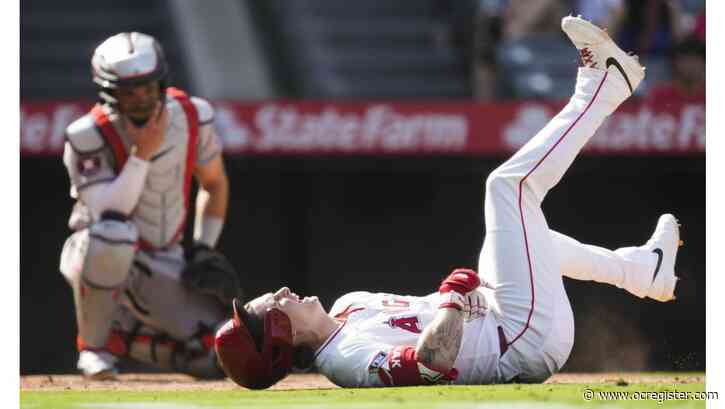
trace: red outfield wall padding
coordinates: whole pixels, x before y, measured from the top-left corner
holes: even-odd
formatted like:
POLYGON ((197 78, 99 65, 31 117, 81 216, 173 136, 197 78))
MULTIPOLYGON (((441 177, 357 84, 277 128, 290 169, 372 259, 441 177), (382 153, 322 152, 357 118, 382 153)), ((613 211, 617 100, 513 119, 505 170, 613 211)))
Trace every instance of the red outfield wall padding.
MULTIPOLYGON (((279 100, 253 103, 222 101, 216 102, 215 124, 228 154, 263 155, 448 155, 462 155, 466 156, 507 154, 517 149, 537 132, 563 106, 563 102, 541 102, 537 101, 484 104, 465 102, 392 102, 378 101, 356 102, 294 101, 279 100)), ((667 155, 696 155, 705 152, 705 100, 697 103, 678 101, 631 101, 619 108, 602 126, 585 150, 588 154, 620 155, 656 154, 667 155)), ((91 102, 60 101, 21 103, 21 155, 57 155, 62 152, 65 126, 91 108, 91 102)))

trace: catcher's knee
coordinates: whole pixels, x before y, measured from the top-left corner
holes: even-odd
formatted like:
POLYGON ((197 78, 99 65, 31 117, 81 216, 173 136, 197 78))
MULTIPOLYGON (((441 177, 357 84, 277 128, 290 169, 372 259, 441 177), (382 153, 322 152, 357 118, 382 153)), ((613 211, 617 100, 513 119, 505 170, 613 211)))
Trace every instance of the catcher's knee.
POLYGON ((124 283, 128 276, 132 262, 135 256, 138 233, 136 226, 120 213, 107 211, 103 213, 100 220, 89 227, 87 245, 81 271, 81 278, 84 284, 94 288, 115 288, 124 283))

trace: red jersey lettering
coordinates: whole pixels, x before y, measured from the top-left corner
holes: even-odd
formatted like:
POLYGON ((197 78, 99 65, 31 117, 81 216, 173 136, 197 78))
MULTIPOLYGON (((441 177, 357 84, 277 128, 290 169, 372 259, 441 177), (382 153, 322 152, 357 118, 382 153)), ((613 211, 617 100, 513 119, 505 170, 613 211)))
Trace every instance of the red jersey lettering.
POLYGON ((392 328, 399 328, 419 335, 422 331, 419 325, 419 321, 417 316, 411 316, 409 317, 399 317, 401 318, 392 317, 385 322, 392 328))

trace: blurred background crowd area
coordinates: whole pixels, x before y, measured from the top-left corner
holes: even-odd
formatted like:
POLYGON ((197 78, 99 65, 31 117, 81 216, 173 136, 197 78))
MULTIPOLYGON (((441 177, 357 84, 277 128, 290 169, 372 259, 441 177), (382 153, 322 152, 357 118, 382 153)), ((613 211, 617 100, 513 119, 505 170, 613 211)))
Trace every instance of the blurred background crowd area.
POLYGON ((454 0, 339 1, 331 0, 238 0, 209 2, 159 1, 104 2, 35 0, 21 3, 21 96, 24 100, 91 97, 95 94, 88 73, 88 61, 94 47, 112 32, 136 30, 155 35, 162 41, 171 60, 175 83, 209 98, 254 99, 274 97, 392 99, 427 98, 471 98, 482 101, 541 98, 560 99, 570 96, 578 56, 559 28, 561 16, 577 13, 603 27, 626 49, 638 54, 648 70, 647 79, 637 92, 640 97, 702 99, 705 92, 705 0, 454 0))
POLYGON ((570 46, 561 34, 560 25, 561 16, 568 14, 579 15, 606 29, 611 37, 624 49, 638 55, 647 68, 647 80, 639 95, 655 97, 703 98, 705 90, 705 0, 478 0, 448 1, 435 1, 436 15, 440 16, 434 27, 435 44, 439 48, 456 48, 470 69, 467 77, 472 96, 480 100, 528 97, 566 97, 569 89, 557 86, 562 80, 567 81, 570 77, 570 46))

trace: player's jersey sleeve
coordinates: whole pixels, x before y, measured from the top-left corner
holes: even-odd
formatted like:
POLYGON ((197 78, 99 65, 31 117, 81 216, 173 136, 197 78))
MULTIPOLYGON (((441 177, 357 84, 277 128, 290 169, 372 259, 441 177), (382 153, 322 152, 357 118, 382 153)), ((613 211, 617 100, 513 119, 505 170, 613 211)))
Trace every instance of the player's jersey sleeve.
POLYGON ((201 98, 193 97, 190 99, 197 109, 199 120, 199 139, 197 143, 197 156, 196 165, 203 165, 207 163, 212 159, 222 152, 222 143, 214 127, 214 112, 213 108, 209 102, 201 98))
POLYGON ((89 114, 70 124, 66 130, 66 141, 64 147, 63 161, 68 173, 71 184, 71 196, 78 199, 78 192, 89 186, 112 181, 116 176, 114 169, 114 160, 112 152, 105 144, 102 138, 95 129, 89 114))

